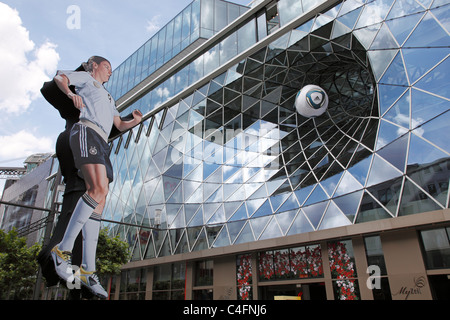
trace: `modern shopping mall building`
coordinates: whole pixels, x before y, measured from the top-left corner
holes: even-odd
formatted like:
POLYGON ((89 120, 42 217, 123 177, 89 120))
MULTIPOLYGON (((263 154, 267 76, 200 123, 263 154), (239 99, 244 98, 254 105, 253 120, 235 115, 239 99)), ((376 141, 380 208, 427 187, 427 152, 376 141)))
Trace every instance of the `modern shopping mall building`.
POLYGON ((447 0, 263 0, 246 7, 219 0, 195 0, 117 68, 106 86, 116 100, 120 113, 127 114, 133 109, 139 109, 146 115, 141 125, 111 141, 111 159, 115 173, 103 216, 103 226, 129 243, 132 255, 122 272, 108 287, 112 299, 269 299, 301 296, 302 300, 329 299, 448 299, 450 295, 450 219, 448 187, 450 174, 450 58, 450 4, 447 0), (327 111, 318 117, 304 117, 296 111, 295 102, 298 91, 308 84, 319 85, 329 98, 327 111))

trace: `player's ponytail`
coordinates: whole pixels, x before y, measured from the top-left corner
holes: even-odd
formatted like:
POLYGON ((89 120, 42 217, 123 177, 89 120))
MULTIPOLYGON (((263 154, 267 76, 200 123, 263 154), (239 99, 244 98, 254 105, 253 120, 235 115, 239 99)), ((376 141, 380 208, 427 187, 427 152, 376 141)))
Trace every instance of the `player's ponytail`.
POLYGON ((82 64, 86 72, 92 72, 93 68, 93 63, 99 64, 104 61, 107 61, 108 63, 110 62, 106 59, 100 56, 91 56, 88 61, 83 63, 82 64))

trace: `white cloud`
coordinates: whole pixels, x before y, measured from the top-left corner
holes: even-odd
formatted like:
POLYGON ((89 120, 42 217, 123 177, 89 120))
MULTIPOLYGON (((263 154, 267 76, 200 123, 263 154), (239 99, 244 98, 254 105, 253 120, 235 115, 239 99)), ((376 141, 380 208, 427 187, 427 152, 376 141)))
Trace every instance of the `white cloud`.
POLYGON ((35 44, 29 37, 29 31, 22 25, 22 21, 17 10, 13 9, 6 4, 0 3, 0 75, 0 112, 19 114, 23 113, 30 106, 31 102, 40 96, 39 90, 42 86, 43 82, 47 81, 56 71, 59 59, 59 55, 56 51, 56 45, 48 41, 37 48, 35 44))
POLYGON ((155 33, 161 28, 161 23, 160 21, 161 17, 160 15, 156 15, 152 17, 151 20, 147 20, 147 24, 146 29, 147 32, 153 35, 155 33))
POLYGON ((27 130, 22 130, 18 132, 10 135, 4 136, 0 136, 0 145, 2 146, 0 149, 0 162, 6 162, 10 159, 17 159, 22 157, 25 158, 30 155, 36 153, 40 153, 53 152, 54 148, 54 143, 52 139, 47 137, 37 137, 27 130))

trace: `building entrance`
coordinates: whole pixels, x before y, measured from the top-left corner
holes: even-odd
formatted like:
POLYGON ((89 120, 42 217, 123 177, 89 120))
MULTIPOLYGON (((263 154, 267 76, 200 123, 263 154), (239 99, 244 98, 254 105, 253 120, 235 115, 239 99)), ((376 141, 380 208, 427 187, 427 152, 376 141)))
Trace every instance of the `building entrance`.
POLYGON ((301 300, 326 300, 326 296, 325 283, 319 282, 320 283, 297 284, 279 285, 275 285, 263 286, 259 287, 259 298, 262 300, 274 300, 276 296, 279 299, 286 299, 290 297, 296 297, 301 296, 301 300))

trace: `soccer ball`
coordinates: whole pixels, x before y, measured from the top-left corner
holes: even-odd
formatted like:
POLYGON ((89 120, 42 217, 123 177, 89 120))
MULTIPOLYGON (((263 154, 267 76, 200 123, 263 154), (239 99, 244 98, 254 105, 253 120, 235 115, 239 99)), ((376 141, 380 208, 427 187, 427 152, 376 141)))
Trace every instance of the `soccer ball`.
POLYGON ((307 85, 298 92, 295 101, 295 108, 299 114, 305 117, 316 117, 322 115, 326 110, 328 106, 328 97, 324 90, 320 87, 316 85, 307 85))

